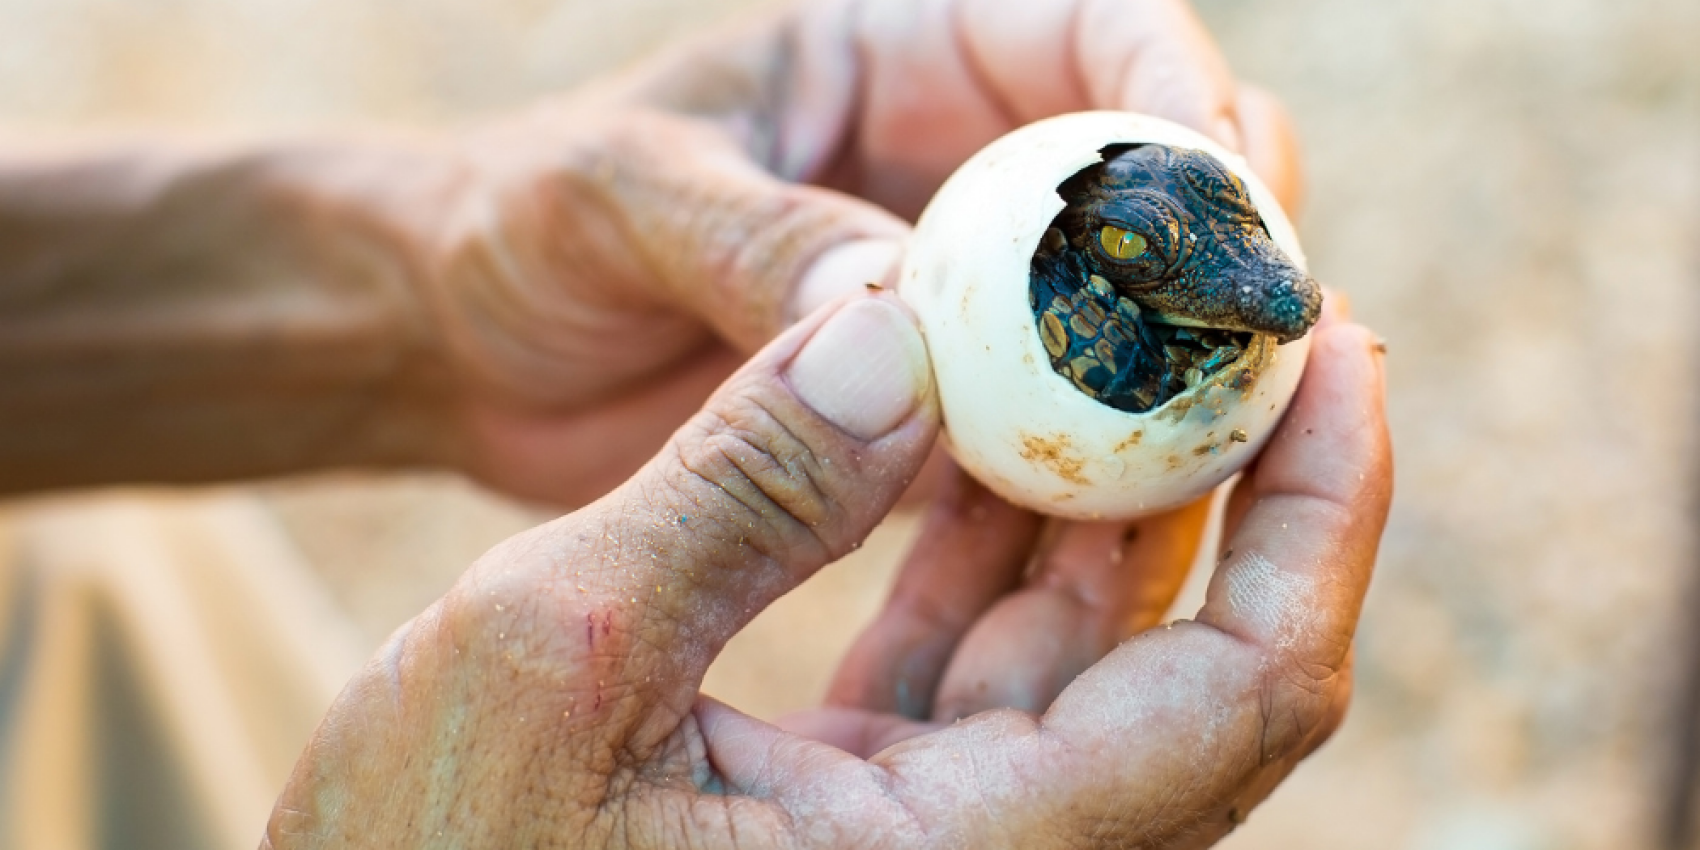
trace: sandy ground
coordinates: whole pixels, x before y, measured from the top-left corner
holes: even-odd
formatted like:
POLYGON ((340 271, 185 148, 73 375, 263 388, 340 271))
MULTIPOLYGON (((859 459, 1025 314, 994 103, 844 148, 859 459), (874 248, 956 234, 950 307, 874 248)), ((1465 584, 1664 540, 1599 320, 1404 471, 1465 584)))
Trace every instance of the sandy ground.
MULTIPOLYGON (((1700 219, 1700 7, 1681 0, 1198 0, 1238 71, 1286 97, 1305 137, 1312 195, 1301 225, 1317 276, 1352 296, 1356 314, 1388 337, 1400 491, 1358 648, 1358 695, 1349 724, 1224 846, 1235 849, 1567 850, 1654 847, 1680 715, 1679 684, 1693 662, 1694 543, 1696 258, 1700 219)), ((27 129, 78 130, 115 123, 160 122, 271 131, 347 122, 444 122, 521 104, 754 2, 555 0, 0 0, 0 122, 27 129)), ((484 547, 544 516, 441 476, 376 481, 337 479, 269 484, 262 493, 373 643, 437 595, 484 547)), ((709 690, 767 717, 816 698, 835 655, 877 603, 914 523, 900 517, 865 548, 765 614, 710 677, 709 690)))

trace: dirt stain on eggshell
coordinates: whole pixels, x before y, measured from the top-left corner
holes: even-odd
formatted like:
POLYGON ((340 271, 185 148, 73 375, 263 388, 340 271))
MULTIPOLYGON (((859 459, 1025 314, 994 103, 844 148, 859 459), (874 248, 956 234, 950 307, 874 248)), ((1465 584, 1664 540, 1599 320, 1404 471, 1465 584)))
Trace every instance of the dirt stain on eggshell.
POLYGON ((1021 456, 1024 460, 1044 466, 1059 477, 1072 484, 1090 486, 1091 482, 1083 473, 1086 461, 1071 452, 1071 438, 1066 434, 1059 434, 1049 438, 1022 433, 1021 438, 1023 446, 1021 456))
POLYGON ((1119 453, 1127 449, 1139 446, 1143 440, 1144 434, 1144 430, 1135 430, 1126 438, 1116 445, 1112 451, 1115 453, 1119 453))

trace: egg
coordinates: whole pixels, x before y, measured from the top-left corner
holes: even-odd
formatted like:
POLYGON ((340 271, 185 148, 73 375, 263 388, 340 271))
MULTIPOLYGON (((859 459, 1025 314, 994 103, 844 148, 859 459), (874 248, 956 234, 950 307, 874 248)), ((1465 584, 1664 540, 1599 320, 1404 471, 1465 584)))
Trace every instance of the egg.
POLYGON ((1169 122, 1130 113, 1090 112, 1057 117, 1023 127, 993 142, 962 165, 937 192, 917 222, 898 279, 899 293, 918 315, 933 364, 949 452, 964 469, 1003 498, 1041 513, 1073 519, 1114 520, 1135 518, 1181 505, 1200 497, 1244 467, 1267 441, 1297 387, 1309 348, 1308 334, 1281 345, 1269 334, 1257 334, 1234 361, 1207 377, 1189 376, 1190 387, 1145 413, 1130 412, 1104 404, 1054 367, 1030 298, 1030 266, 1064 204, 1059 185, 1101 160, 1106 146, 1154 144, 1208 153, 1239 178, 1273 242, 1300 271, 1306 263, 1292 226, 1271 193, 1239 157, 1203 135, 1169 122))

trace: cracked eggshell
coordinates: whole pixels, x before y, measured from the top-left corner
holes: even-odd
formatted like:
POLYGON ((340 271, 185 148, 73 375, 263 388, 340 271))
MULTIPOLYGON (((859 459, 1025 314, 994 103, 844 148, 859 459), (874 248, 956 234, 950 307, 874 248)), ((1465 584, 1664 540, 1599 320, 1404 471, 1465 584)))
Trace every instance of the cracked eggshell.
POLYGON ((1021 128, 980 151, 949 178, 920 217, 899 276, 899 292, 919 315, 933 364, 950 451, 960 465, 1005 499, 1042 513, 1076 519, 1129 519, 1178 506, 1201 496, 1242 468, 1266 442, 1297 387, 1310 342, 1309 336, 1278 347, 1269 336, 1258 336, 1240 360, 1156 410, 1136 415, 1096 402, 1051 368, 1029 302, 1029 265, 1043 234, 1064 204, 1056 187, 1100 158, 1100 149, 1116 143, 1156 143, 1202 150, 1217 158, 1244 181, 1273 239, 1301 269, 1307 265, 1291 224, 1272 195, 1241 158, 1198 133, 1166 121, 1128 113, 1092 112, 1060 116, 1021 128))

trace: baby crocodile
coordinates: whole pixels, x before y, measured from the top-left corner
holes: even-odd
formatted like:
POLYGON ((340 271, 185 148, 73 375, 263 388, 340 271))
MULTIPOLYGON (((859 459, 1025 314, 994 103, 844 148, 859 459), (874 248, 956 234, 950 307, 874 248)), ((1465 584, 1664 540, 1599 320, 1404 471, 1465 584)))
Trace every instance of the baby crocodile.
POLYGON ((1321 290, 1272 240, 1240 179, 1211 156, 1200 151, 1148 144, 1106 148, 1105 161, 1080 172, 1058 188, 1066 203, 1041 242, 1031 266, 1031 301, 1040 333, 1055 370, 1093 398, 1118 409, 1141 413, 1155 408, 1237 358, 1254 334, 1270 334, 1281 344, 1302 337, 1320 316, 1321 290))

